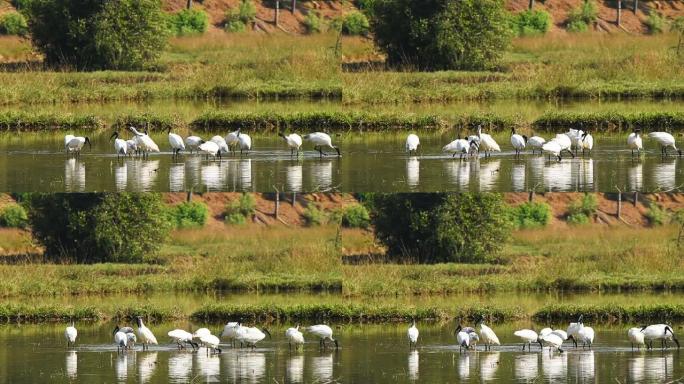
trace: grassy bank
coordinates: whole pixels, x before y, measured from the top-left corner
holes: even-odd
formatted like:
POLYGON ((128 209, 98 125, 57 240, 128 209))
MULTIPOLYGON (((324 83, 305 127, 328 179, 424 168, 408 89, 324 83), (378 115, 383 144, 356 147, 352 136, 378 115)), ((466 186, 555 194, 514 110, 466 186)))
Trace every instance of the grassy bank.
POLYGON ((239 321, 252 324, 275 323, 315 322, 340 323, 382 323, 409 322, 413 319, 421 321, 460 321, 466 323, 474 322, 483 317, 490 323, 498 323, 522 320, 530 320, 540 324, 560 323, 575 320, 582 314, 585 322, 593 325, 619 323, 668 322, 684 320, 684 305, 641 305, 637 306, 609 305, 550 305, 528 312, 515 305, 488 305, 468 306, 456 305, 452 307, 424 305, 406 306, 395 306, 383 304, 356 304, 258 305, 207 304, 190 313, 184 312, 175 307, 161 307, 149 305, 140 305, 117 308, 94 306, 49 306, 0 304, 0 323, 32 323, 65 322, 71 319, 79 321, 120 321, 129 322, 141 315, 147 322, 160 322, 178 320, 190 320, 195 322, 220 324, 229 321, 239 321))
POLYGON ((601 133, 615 133, 640 128, 646 131, 657 130, 684 131, 684 113, 671 111, 631 113, 608 111, 589 113, 567 112, 547 112, 531 118, 524 118, 518 115, 494 113, 453 113, 442 115, 430 113, 365 112, 353 110, 310 112, 277 112, 268 110, 251 112, 232 112, 217 110, 207 111, 187 120, 175 114, 146 113, 126 114, 112 117, 98 116, 90 114, 62 113, 0 112, 0 131, 73 131, 124 130, 129 126, 146 127, 151 131, 164 131, 169 128, 181 132, 224 132, 239 129, 259 133, 272 133, 292 130, 342 132, 406 130, 441 131, 453 128, 475 130, 479 124, 489 131, 507 132, 512 128, 542 132, 556 132, 571 128, 579 128, 601 133))
POLYGON ((560 229, 556 228, 517 231, 505 246, 497 264, 444 264, 430 265, 368 264, 343 266, 344 294, 352 296, 377 296, 411 294, 421 295, 466 292, 557 291, 621 291, 684 290, 684 262, 681 252, 670 240, 676 238, 677 230, 674 226, 655 228, 608 228, 587 226, 560 229))
MULTIPOLYGON (((368 66, 355 63, 378 55, 370 39, 342 38, 342 55, 334 55, 338 36, 334 33, 305 36, 237 34, 217 33, 173 39, 162 57, 156 72, 67 72, 44 70, 39 63, 10 63, 0 70, 0 104, 41 103, 129 100, 142 101, 167 99, 214 100, 243 98, 263 100, 300 98, 341 100, 348 104, 377 104, 443 102, 469 100, 516 99, 617 99, 634 98, 663 99, 684 97, 684 65, 671 48, 676 45, 677 35, 636 36, 624 34, 568 34, 516 39, 497 71, 487 72, 450 71, 427 73, 387 70, 370 70, 368 66)), ((0 57, 21 58, 18 52, 29 51, 28 43, 12 39, 0 39, 0 57)))

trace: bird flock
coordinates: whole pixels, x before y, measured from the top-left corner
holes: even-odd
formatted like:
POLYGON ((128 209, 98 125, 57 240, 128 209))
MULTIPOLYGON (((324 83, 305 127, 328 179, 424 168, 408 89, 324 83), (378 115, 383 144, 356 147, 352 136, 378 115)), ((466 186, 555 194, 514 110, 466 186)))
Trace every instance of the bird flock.
MULTIPOLYGON (((575 157, 581 152, 583 157, 594 149, 594 139, 590 132, 578 129, 571 129, 548 140, 534 134, 530 137, 518 133, 512 127, 510 139, 510 143, 515 153, 515 158, 519 159, 527 148, 531 149, 533 154, 544 154, 561 162, 564 154, 575 157)), ((236 154, 238 150, 242 156, 252 150, 252 138, 239 129, 224 136, 217 135, 206 141, 198 136, 192 135, 185 138, 175 133, 168 126, 167 131, 169 146, 175 159, 183 152, 194 153, 217 159, 228 154, 236 154)), ((457 139, 443 146, 442 151, 461 158, 475 156, 483 153, 484 158, 491 157, 493 152, 501 152, 501 147, 491 135, 483 132, 482 127, 478 126, 476 134, 463 138, 459 135, 457 139)), ((121 139, 118 130, 110 136, 117 157, 134 156, 148 158, 150 154, 160 152, 160 148, 149 135, 146 128, 142 133, 132 126, 128 128, 133 137, 127 140, 121 139)), ((321 157, 329 155, 323 149, 334 149, 338 157, 342 155, 338 146, 333 145, 331 136, 322 132, 315 132, 301 136, 296 133, 278 134, 285 142, 293 157, 298 156, 304 141, 310 142, 321 157)), ((647 135, 660 146, 661 156, 666 157, 673 151, 682 157, 682 151, 676 145, 675 138, 668 132, 652 132, 647 135)), ((86 144, 92 146, 89 137, 79 137, 69 134, 64 137, 64 145, 67 155, 78 157, 86 144)), ((643 149, 643 142, 640 129, 636 129, 627 136, 627 148, 631 150, 632 156, 640 156, 643 149)), ((420 138, 416 134, 412 133, 407 136, 405 143, 405 151, 411 155, 419 154, 420 138)))
MULTIPOLYGON (((216 336, 207 328, 201 328, 192 333, 182 329, 173 329, 167 333, 171 344, 175 345, 180 350, 190 347, 194 353, 204 346, 208 355, 221 353, 221 339, 227 339, 232 346, 255 348, 258 343, 268 337, 273 338, 267 329, 244 325, 239 322, 228 322, 216 336)), ((124 353, 135 348, 136 343, 142 344, 142 351, 148 350, 150 345, 159 345, 158 341, 151 329, 144 325, 142 317, 136 317, 137 331, 129 326, 122 326, 116 325, 112 333, 113 341, 117 348, 117 353, 124 353)), ((301 328, 306 332, 319 340, 320 349, 326 349, 334 345, 335 349, 339 349, 339 343, 333 336, 333 329, 327 325, 321 324, 301 328)), ((286 329, 285 336, 291 349, 297 349, 303 347, 305 340, 299 325, 286 329)), ((67 342, 67 348, 75 346, 78 333, 72 320, 65 330, 64 335, 67 342)))

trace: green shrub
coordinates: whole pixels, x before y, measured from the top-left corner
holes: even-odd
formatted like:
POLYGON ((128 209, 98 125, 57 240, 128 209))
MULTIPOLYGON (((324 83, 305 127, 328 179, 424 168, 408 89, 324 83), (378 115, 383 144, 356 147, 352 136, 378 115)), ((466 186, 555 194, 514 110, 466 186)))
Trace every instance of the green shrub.
POLYGON ((342 25, 342 33, 349 35, 364 35, 368 33, 370 26, 368 19, 363 13, 359 12, 352 12, 345 16, 342 25))
POLYGON ((661 226, 669 223, 671 218, 671 217, 668 211, 653 203, 649 208, 646 214, 650 226, 661 226))
POLYGON ((30 222, 35 239, 44 246, 46 257, 56 261, 72 261, 80 263, 119 262, 141 262, 158 251, 166 237, 170 228, 167 209, 158 193, 93 193, 83 194, 71 193, 65 194, 47 193, 45 194, 32 194, 27 201, 30 222))
POLYGON ((44 60, 48 65, 72 67, 81 70, 113 69, 124 70, 141 69, 152 64, 158 58, 166 44, 168 35, 166 16, 162 10, 160 0, 128 0, 106 1, 40 0, 31 0, 25 10, 33 44, 44 56, 44 60))
POLYGON ((598 19, 598 10, 594 0, 585 0, 581 6, 570 11, 568 15, 567 28, 568 32, 583 32, 588 30, 589 25, 592 25, 598 19))
POLYGON ((341 226, 349 228, 362 228, 364 229, 370 227, 370 216, 367 209, 362 204, 350 206, 343 210, 341 218, 341 226))
POLYGON ((433 0, 427 6, 424 2, 413 0, 375 0, 374 5, 373 31, 377 46, 386 53, 389 65, 409 67, 420 70, 451 70, 456 69, 471 70, 488 69, 496 66, 510 43, 511 32, 506 9, 503 0, 433 0))
POLYGON ((239 199, 229 204, 224 212, 225 216, 225 222, 229 224, 236 224, 240 225, 246 223, 246 218, 251 217, 256 213, 256 202, 253 195, 249 193, 243 193, 239 199))
POLYGON ((306 208, 302 214, 306 226, 318 226, 324 224, 326 221, 326 216, 324 211, 318 209, 314 204, 309 204, 306 208))
POLYGON ((649 15, 645 23, 648 29, 648 34, 659 34, 664 33, 667 22, 667 20, 658 13, 653 12, 649 14, 649 15))
POLYGON ((204 226, 209 215, 209 210, 206 204, 191 201, 182 203, 172 208, 171 209, 171 215, 176 228, 185 228, 202 227, 204 226))
POLYGON ((11 0, 10 3, 18 10, 22 10, 26 8, 28 4, 31 0, 11 0))
POLYGON ((537 228, 546 226, 551 219, 552 215, 551 207, 547 203, 527 202, 511 209, 511 217, 515 227, 524 229, 529 228, 537 228))
POLYGON ((192 8, 190 9, 185 9, 179 12, 169 16, 169 27, 173 34, 180 36, 203 34, 206 30, 209 23, 209 19, 207 13, 201 10, 192 8))
POLYGON ((375 0, 354 0, 354 5, 365 14, 371 17, 373 16, 373 12, 374 4, 375 0))
POLYGON ((246 30, 247 24, 254 21, 256 16, 256 8, 252 0, 241 0, 241 1, 237 9, 231 9, 226 14, 225 30, 228 32, 242 32, 246 30))
POLYGON ((12 204, 7 206, 6 206, 0 210, 0 227, 15 228, 26 228, 28 224, 28 217, 25 209, 21 205, 17 204, 12 204))
POLYGON ((28 33, 28 27, 27 22, 24 16, 17 12, 11 12, 0 16, 0 35, 9 35, 26 36, 28 33))
POLYGON ((598 205, 595 195, 591 194, 586 194, 579 200, 571 203, 568 207, 567 223, 576 225, 589 223, 591 218, 595 216, 597 211, 598 205))
POLYGON ((515 14, 511 19, 511 27, 514 33, 518 36, 523 36, 542 35, 547 33, 552 23, 552 17, 548 12, 541 10, 528 10, 515 14))
POLYGON ((239 20, 231 20, 226 22, 224 29, 226 32, 235 33, 242 32, 246 31, 246 24, 239 20))
POLYGON ((373 194, 374 208, 372 217, 377 239, 387 247, 389 257, 397 261, 416 261, 422 263, 463 262, 475 263, 490 260, 496 256, 509 236, 511 228, 507 208, 500 194, 484 193, 466 193, 452 194, 430 193, 398 193, 394 194, 373 194))
POLYGON ((320 17, 314 12, 309 12, 305 17, 304 21, 304 25, 306 29, 307 33, 313 34, 314 33, 318 33, 322 32, 322 25, 323 23, 320 17))

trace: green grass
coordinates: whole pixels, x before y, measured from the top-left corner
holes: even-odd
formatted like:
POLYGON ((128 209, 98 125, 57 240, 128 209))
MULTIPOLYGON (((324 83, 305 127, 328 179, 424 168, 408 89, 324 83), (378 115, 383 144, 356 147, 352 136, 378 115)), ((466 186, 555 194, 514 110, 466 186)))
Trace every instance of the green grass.
POLYGON ((590 33, 517 38, 497 71, 485 72, 448 71, 424 73, 375 70, 345 71, 343 63, 379 59, 371 40, 349 37, 342 38, 342 56, 335 56, 336 33, 327 33, 303 36, 239 34, 225 33, 172 39, 155 72, 68 72, 43 70, 30 53, 29 43, 13 39, 0 39, 0 57, 12 63, 7 71, 0 70, 0 104, 84 102, 102 102, 120 100, 143 101, 177 99, 191 100, 252 99, 264 100, 313 99, 341 100, 346 104, 402 104, 472 100, 517 99, 623 99, 630 98, 663 99, 684 97, 684 67, 671 48, 676 45, 676 35, 668 32, 654 36, 612 35, 590 33))
POLYGON ((631 306, 615 305, 552 305, 543 307, 533 314, 532 319, 539 322, 552 322, 576 320, 581 315, 583 315, 583 321, 588 322, 600 323, 623 322, 641 322, 652 321, 661 323, 673 321, 680 321, 684 320, 684 306, 663 304, 631 306))

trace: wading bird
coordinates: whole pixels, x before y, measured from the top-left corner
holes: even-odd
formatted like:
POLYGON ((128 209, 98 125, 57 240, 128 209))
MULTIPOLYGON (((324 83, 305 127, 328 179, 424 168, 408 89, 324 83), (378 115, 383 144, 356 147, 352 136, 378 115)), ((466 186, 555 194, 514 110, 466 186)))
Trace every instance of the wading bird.
POLYGON ((640 156, 640 153, 643 148, 643 143, 642 139, 640 135, 641 129, 635 129, 632 133, 628 135, 627 142, 628 146, 631 152, 633 158, 635 149, 637 152, 637 156, 640 156))
POLYGON ((411 326, 408 328, 407 335, 409 343, 409 348, 413 347, 413 348, 417 347, 417 345, 419 334, 419 330, 417 329, 415 319, 414 319, 411 326))
POLYGON ((420 145, 420 141, 418 136, 414 134, 409 134, 406 139, 405 146, 406 152, 410 153, 409 154, 413 153, 417 153, 418 147, 420 145))
POLYGON ((571 338, 576 349, 577 346, 577 339, 579 336, 579 331, 582 327, 582 323, 583 315, 580 315, 577 322, 571 322, 568 327, 566 332, 570 340, 571 338))
POLYGON ((143 324, 142 317, 137 317, 138 335, 143 345, 143 350, 149 349, 149 344, 153 344, 157 345, 158 343, 156 338, 150 329, 143 324))
POLYGON ((201 335, 200 340, 207 350, 207 356, 210 352, 213 353, 222 353, 221 349, 219 348, 220 340, 217 336, 210 334, 206 334, 202 336, 201 335))
POLYGON ((534 154, 536 150, 539 150, 541 154, 542 152, 542 147, 546 141, 545 139, 539 136, 535 136, 533 133, 532 135, 527 141, 527 145, 529 145, 532 149, 532 153, 534 154))
POLYGON ((229 133, 225 136, 225 141, 230 149, 230 150, 234 152, 236 147, 237 147, 239 142, 238 138, 239 132, 240 134, 240 129, 237 130, 229 133))
POLYGON ((302 140, 301 136, 295 133, 289 134, 290 135, 285 135, 281 133, 280 135, 286 142, 291 151, 291 156, 295 156, 295 151, 297 156, 299 155, 299 148, 300 148, 302 144, 302 140))
POLYGON ((244 344, 250 347, 255 348, 257 343, 262 340, 268 335, 271 339, 271 334, 266 328, 260 329, 256 327, 244 327, 240 326, 236 332, 236 339, 241 345, 244 344))
POLYGON ((136 143, 138 150, 142 152, 143 158, 149 157, 149 152, 160 152, 158 145, 154 141, 148 134, 146 130, 144 133, 139 132, 135 127, 131 126, 130 125, 129 129, 134 135, 134 139, 136 143))
POLYGON ((242 155, 243 151, 248 152, 251 150, 252 146, 252 140, 250 136, 246 134, 244 134, 240 132, 239 134, 238 132, 238 145, 240 149, 240 155, 242 155))
POLYGON ((645 346, 645 336, 642 330, 648 327, 645 326, 641 327, 633 327, 628 330, 628 338, 631 344, 633 350, 636 344, 637 349, 641 349, 641 346, 645 346))
POLYGON ((88 144, 90 149, 92 149, 92 145, 88 137, 76 137, 72 135, 65 135, 65 147, 67 154, 72 154, 77 157, 79 156, 82 149, 86 143, 88 144))
POLYGON ((524 150, 527 142, 528 141, 527 136, 518 134, 516 133, 515 128, 511 128, 511 136, 510 141, 515 150, 516 154, 516 158, 520 158, 520 153, 524 150))
POLYGON ((335 349, 339 348, 338 340, 333 338, 333 330, 329 326, 325 325, 314 325, 307 328, 306 327, 306 331, 310 333, 319 338, 319 345, 321 349, 325 349, 327 347, 326 344, 327 341, 333 342, 335 345, 335 349))
POLYGON ((680 344, 673 331, 672 327, 666 324, 656 324, 642 327, 641 331, 644 335, 644 338, 648 346, 648 349, 653 349, 653 341, 657 340, 661 340, 661 348, 664 349, 667 347, 667 342, 671 340, 674 341, 678 349, 680 348, 680 344))
POLYGON ((198 147, 198 152, 201 156, 201 154, 206 154, 207 161, 210 155, 215 158, 217 157, 221 158, 221 151, 219 145, 212 141, 207 141, 201 143, 198 147))
POLYGON ((676 147, 675 139, 670 133, 664 132, 653 132, 648 134, 649 138, 655 139, 659 144, 661 148, 661 153, 664 158, 668 155, 667 150, 668 148, 672 148, 677 152, 680 157, 682 156, 682 151, 676 147))
POLYGON ((117 155, 117 160, 118 160, 120 156, 126 156, 128 151, 128 143, 124 140, 119 138, 119 134, 118 132, 114 132, 110 138, 110 141, 113 137, 114 141, 114 148, 117 155))
POLYGON ((175 329, 168 332, 168 336, 172 339, 172 341, 176 343, 179 350, 181 349, 185 349, 185 344, 190 344, 193 350, 200 347, 193 341, 193 334, 184 330, 180 329, 175 329))
POLYGON ((241 326, 239 322, 228 322, 224 327, 224 328, 220 336, 223 337, 227 338, 231 341, 231 345, 235 346, 235 343, 237 335, 238 330, 241 326))
POLYGON ((186 146, 188 150, 192 155, 193 151, 198 151, 198 146, 203 142, 202 138, 198 136, 187 136, 184 141, 186 146))
POLYGON ((332 145, 332 141, 330 136, 328 134, 320 132, 313 132, 315 133, 308 134, 303 137, 305 140, 309 141, 314 144, 314 149, 318 151, 320 155, 320 157, 327 156, 322 150, 323 147, 335 149, 339 157, 341 157, 340 151, 338 147, 332 145))
POLYGON ((523 329, 514 332, 514 335, 518 337, 522 340, 523 344, 523 353, 525 350, 525 346, 527 346, 529 351, 531 351, 531 343, 538 343, 539 335, 535 331, 528 329, 523 329))
POLYGON ((170 145, 173 152, 173 157, 177 157, 181 151, 185 151, 185 144, 181 136, 177 134, 171 133, 171 129, 170 125, 167 129, 168 139, 170 145))
POLYGON ((125 332, 122 332, 118 326, 116 326, 113 331, 114 341, 114 342, 117 346, 117 353, 122 352, 124 352, 127 346, 128 342, 128 338, 125 332))
POLYGON ((468 154, 477 152, 478 148, 478 145, 475 140, 469 139, 471 140, 461 139, 460 136, 457 139, 444 146, 442 150, 444 152, 453 153, 452 157, 455 157, 458 153, 460 159, 463 159, 463 156, 468 154))
POLYGON ((479 322, 480 330, 480 336, 485 346, 485 350, 490 350, 492 345, 500 345, 500 342, 493 330, 484 324, 484 317, 482 317, 479 322))
POLYGON ((594 145, 593 136, 587 131, 585 131, 582 136, 582 141, 581 139, 580 145, 582 150, 582 154, 584 157, 585 151, 585 150, 589 152, 589 156, 590 155, 594 145))
POLYGON ((77 335, 77 329, 75 328, 74 321, 72 320, 69 326, 66 327, 64 334, 65 338, 67 342, 67 348, 70 346, 74 346, 76 341, 77 335))
POLYGON ((563 353, 562 345, 563 341, 558 335, 551 333, 546 335, 539 337, 539 341, 540 347, 548 346, 550 353, 554 350, 559 351, 557 352, 563 353))
POLYGON ((290 350, 292 349, 293 344, 296 350, 298 347, 303 345, 305 341, 302 333, 299 329, 299 324, 294 327, 288 328, 285 333, 286 338, 287 338, 290 350))
POLYGON ((491 135, 482 133, 481 125, 478 125, 477 135, 479 138, 479 150, 483 150, 485 154, 485 158, 491 156, 492 151, 500 152, 501 150, 497 142, 493 139, 491 135))

